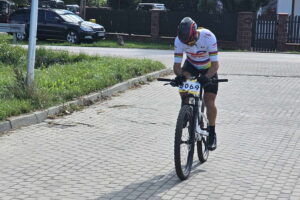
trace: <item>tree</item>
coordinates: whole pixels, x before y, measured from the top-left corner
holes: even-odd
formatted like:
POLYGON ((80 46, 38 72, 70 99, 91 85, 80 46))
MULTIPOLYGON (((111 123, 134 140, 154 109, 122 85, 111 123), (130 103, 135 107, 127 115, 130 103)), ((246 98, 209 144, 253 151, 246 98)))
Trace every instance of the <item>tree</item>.
POLYGON ((107 1, 105 0, 87 0, 87 6, 96 7, 103 7, 107 6, 107 1))
POLYGON ((217 1, 215 0, 199 0, 197 6, 197 10, 201 12, 213 13, 216 12, 217 5, 217 1))
POLYGON ((228 12, 233 12, 248 11, 252 11, 254 12, 258 10, 260 8, 258 7, 264 6, 268 4, 270 0, 221 0, 224 6, 224 9, 228 12))
POLYGON ((15 6, 20 7, 28 5, 28 2, 30 1, 26 0, 13 0, 13 2, 17 5, 15 6))
POLYGON ((139 0, 107 0, 107 2, 108 6, 113 8, 114 9, 121 9, 136 8, 136 7, 139 2, 139 0))

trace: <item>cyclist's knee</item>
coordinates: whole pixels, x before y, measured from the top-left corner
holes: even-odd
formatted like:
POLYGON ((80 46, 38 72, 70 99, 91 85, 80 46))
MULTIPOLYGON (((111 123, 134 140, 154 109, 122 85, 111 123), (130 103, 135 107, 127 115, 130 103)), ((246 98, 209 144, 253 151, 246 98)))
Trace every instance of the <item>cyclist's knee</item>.
POLYGON ((212 107, 215 107, 215 97, 211 96, 205 96, 204 100, 206 107, 210 107, 208 108, 212 107))

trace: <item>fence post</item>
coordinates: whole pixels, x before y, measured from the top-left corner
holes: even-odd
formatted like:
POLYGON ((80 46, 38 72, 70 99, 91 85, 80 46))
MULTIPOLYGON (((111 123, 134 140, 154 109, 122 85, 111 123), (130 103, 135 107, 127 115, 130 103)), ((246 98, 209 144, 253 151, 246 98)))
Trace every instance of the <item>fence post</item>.
POLYGON ((16 44, 17 42, 17 36, 16 38, 17 33, 13 33, 13 44, 16 44))
POLYGON ((151 10, 151 36, 153 39, 157 39, 159 36, 159 22, 160 12, 161 11, 157 10, 153 9, 155 10, 151 10))
POLYGON ((286 49, 286 45, 288 37, 288 31, 287 27, 288 23, 288 14, 286 13, 279 13, 278 16, 278 20, 277 37, 277 47, 278 51, 285 51, 286 49))
POLYGON ((237 34, 237 38, 238 48, 243 49, 250 50, 251 48, 252 34, 252 30, 254 15, 252 12, 239 12, 238 15, 238 21, 237 34))

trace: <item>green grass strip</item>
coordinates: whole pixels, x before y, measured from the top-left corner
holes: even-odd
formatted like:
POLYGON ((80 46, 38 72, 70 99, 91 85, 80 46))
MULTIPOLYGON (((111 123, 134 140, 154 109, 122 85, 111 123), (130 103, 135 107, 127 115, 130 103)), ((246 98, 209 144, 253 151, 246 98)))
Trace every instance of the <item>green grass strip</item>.
POLYGON ((104 89, 117 83, 155 71, 165 68, 164 65, 159 62, 146 59, 129 59, 113 57, 99 57, 84 55, 74 55, 67 52, 60 52, 49 50, 41 49, 37 51, 37 64, 38 68, 35 71, 35 87, 31 88, 24 87, 26 69, 26 51, 19 47, 15 47, 5 44, 0 44, 0 121, 9 117, 29 112, 40 109, 44 109, 76 98, 90 93, 104 89))
MULTIPOLYGON (((92 42, 87 41, 83 41, 79 44, 71 44, 65 41, 55 40, 53 40, 37 41, 37 45, 41 45, 60 46, 70 46, 91 47, 100 47, 119 48, 129 48, 150 49, 156 49, 169 50, 174 49, 173 44, 160 43, 150 42, 145 42, 127 41, 125 40, 123 46, 118 45, 116 40, 110 40, 104 39, 106 40, 100 40, 92 42)), ((4 41, 8 43, 12 43, 12 36, 10 35, 4 34, 0 34, 0 40, 4 41)), ((18 44, 26 45, 29 43, 26 41, 18 41, 18 44)))

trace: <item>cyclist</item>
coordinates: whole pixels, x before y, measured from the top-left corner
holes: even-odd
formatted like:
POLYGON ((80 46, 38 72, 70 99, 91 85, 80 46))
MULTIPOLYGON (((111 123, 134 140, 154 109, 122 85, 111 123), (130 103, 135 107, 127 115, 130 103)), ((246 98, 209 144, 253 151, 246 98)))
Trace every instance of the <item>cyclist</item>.
POLYGON ((207 29, 201 28, 197 30, 197 24, 189 17, 183 18, 178 27, 178 34, 175 39, 174 46, 174 63, 173 70, 176 75, 175 82, 178 85, 182 85, 186 77, 192 76, 196 76, 199 82, 204 85, 204 102, 206 106, 207 110, 207 115, 209 123, 209 128, 208 149, 212 151, 216 149, 217 145, 216 138, 215 125, 217 113, 217 109, 215 105, 215 101, 218 89, 218 83, 214 83, 206 84, 213 78, 218 78, 217 71, 219 67, 218 56, 217 41, 215 36, 212 32, 207 29), (181 65, 183 57, 183 53, 187 54, 186 55, 186 59, 182 68, 181 69, 181 65))

